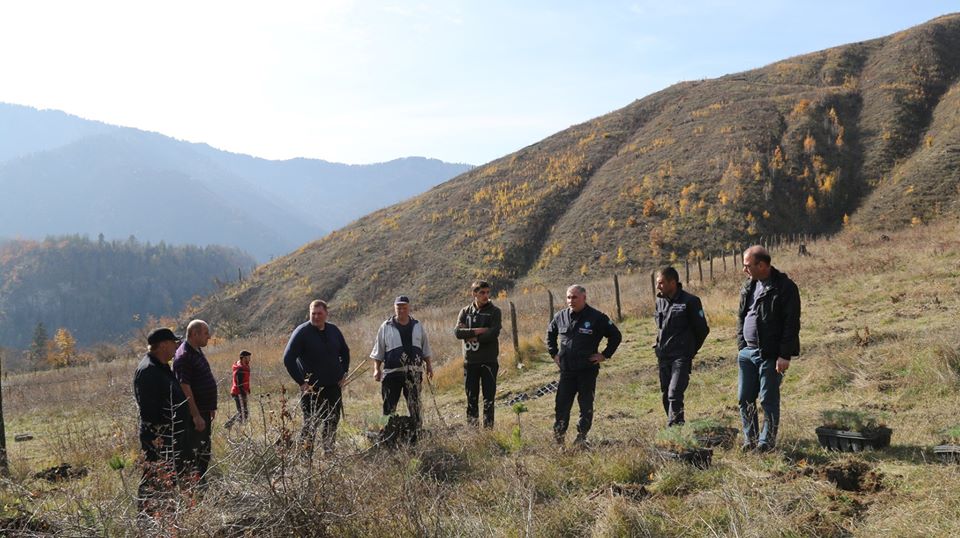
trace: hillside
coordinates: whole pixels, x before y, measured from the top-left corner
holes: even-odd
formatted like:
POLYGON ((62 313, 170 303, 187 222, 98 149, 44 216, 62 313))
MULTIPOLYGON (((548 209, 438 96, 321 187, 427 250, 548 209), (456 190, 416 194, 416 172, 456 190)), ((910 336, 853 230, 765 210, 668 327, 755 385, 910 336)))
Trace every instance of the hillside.
POLYGON ((192 144, 157 134, 80 119, 58 111, 38 111, 31 108, 0 103, 0 187, 7 200, 13 200, 0 216, 0 236, 40 239, 48 235, 80 233, 124 239, 132 234, 143 240, 198 244, 223 244, 243 249, 263 261, 282 255, 360 216, 420 192, 471 168, 424 158, 399 159, 386 163, 353 166, 310 159, 272 161, 220 151, 204 144, 192 144), (143 206, 149 202, 166 208, 168 219, 143 219, 143 206))
MULTIPOLYGON (((532 393, 558 376, 541 343, 546 317, 545 293, 514 294, 526 367, 518 370, 510 345, 508 317, 502 336, 496 429, 479 432, 466 427, 459 345, 449 331, 462 301, 413 312, 428 328, 438 365, 433 384, 424 390, 426 434, 417 446, 395 451, 372 446, 367 434, 380 426, 380 390, 366 369, 344 390, 345 414, 340 423, 336 453, 305 464, 299 451, 276 440, 294 439, 301 426, 296 389, 279 359, 287 337, 224 340, 217 321, 207 355, 220 385, 221 408, 214 430, 213 475, 204 496, 184 497, 172 513, 145 523, 132 510, 140 468, 134 463, 139 445, 130 379, 137 359, 6 378, 3 387, 8 436, 31 431, 34 441, 8 444, 11 476, 0 482, 0 528, 39 530, 62 537, 141 534, 295 536, 585 536, 742 537, 957 536, 960 532, 960 467, 939 463, 932 450, 960 418, 960 335, 955 318, 960 305, 960 227, 952 218, 937 223, 888 234, 854 230, 809 245, 811 256, 797 256, 795 248, 773 250, 773 263, 796 280, 802 296, 801 353, 784 378, 779 448, 768 455, 715 448, 711 468, 704 470, 666 460, 654 450, 654 438, 664 423, 655 360, 649 347, 655 336, 647 274, 621 278, 624 303, 623 345, 599 373, 594 426, 589 450, 558 449, 552 440, 553 394, 525 402, 528 412, 515 416, 506 402, 521 392, 532 393), (889 449, 851 455, 829 452, 816 445, 821 411, 841 408, 879 412, 894 431, 889 449), (228 395, 231 364, 241 348, 253 351, 252 421, 228 431, 220 426, 233 409, 228 395), (35 472, 63 462, 90 469, 87 477, 50 483, 34 477, 35 472)), ((696 359, 686 396, 687 420, 710 418, 732 426, 737 424, 736 308, 742 273, 732 266, 712 281, 684 283, 702 298, 712 331, 696 359)), ((331 319, 341 327, 358 365, 374 339, 381 314, 346 322, 333 310, 331 319)), ((586 281, 590 303, 609 312, 614 307, 609 282, 586 281)))
POLYGON ((149 319, 176 315, 192 297, 215 291, 217 281, 236 280, 238 267, 247 274, 255 261, 236 249, 214 246, 200 247, 142 243, 133 238, 123 242, 85 239, 78 236, 64 236, 39 241, 17 240, 0 244, 0 346, 23 349, 30 345, 36 325, 42 322, 51 338, 58 328, 67 328, 81 345, 118 338, 143 325, 149 319))
POLYGON ((576 126, 464 174, 407 201, 373 213, 258 270, 253 278, 206 301, 198 311, 209 319, 221 319, 239 335, 293 322, 309 298, 328 298, 344 316, 389 308, 388 299, 399 292, 412 293, 418 303, 438 303, 461 295, 465 282, 482 275, 501 288, 532 288, 546 283, 649 268, 666 260, 732 248, 774 233, 835 232, 845 225, 893 229, 958 211, 960 132, 957 127, 960 57, 960 15, 949 15, 887 37, 795 57, 762 68, 715 79, 677 84, 608 114, 576 126))

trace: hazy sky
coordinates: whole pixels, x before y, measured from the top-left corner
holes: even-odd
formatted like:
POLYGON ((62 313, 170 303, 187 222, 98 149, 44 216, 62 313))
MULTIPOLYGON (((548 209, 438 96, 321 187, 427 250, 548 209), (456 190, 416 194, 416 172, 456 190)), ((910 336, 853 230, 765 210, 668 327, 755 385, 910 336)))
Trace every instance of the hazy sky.
POLYGON ((535 142, 559 130, 626 105, 635 100, 679 81, 714 77, 757 67, 794 55, 886 35, 960 8, 960 3, 928 0, 810 0, 790 2, 777 0, 503 1, 498 0, 358 1, 343 0, 275 1, 0 0, 0 101, 60 110, 91 119, 143 129, 274 160, 299 156, 365 164, 413 154, 478 165, 535 142))

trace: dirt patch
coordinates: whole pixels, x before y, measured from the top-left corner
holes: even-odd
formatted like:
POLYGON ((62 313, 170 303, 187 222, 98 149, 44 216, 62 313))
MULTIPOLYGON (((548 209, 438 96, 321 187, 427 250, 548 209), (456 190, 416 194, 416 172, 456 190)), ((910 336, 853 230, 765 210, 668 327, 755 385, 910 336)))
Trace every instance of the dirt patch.
POLYGON ((867 462, 855 459, 846 459, 826 465, 822 470, 822 476, 837 485, 837 487, 845 491, 873 493, 882 490, 882 473, 873 469, 867 462))
POLYGON ((33 478, 44 479, 51 482, 55 482, 76 479, 84 477, 88 474, 89 470, 85 467, 74 467, 66 463, 46 469, 35 474, 33 478))
POLYGON ((789 470, 785 472, 774 473, 778 476, 791 481, 802 476, 815 478, 832 482, 841 490, 859 493, 874 493, 883 490, 883 473, 872 468, 870 464, 857 458, 847 458, 822 464, 810 463, 802 460, 789 470))

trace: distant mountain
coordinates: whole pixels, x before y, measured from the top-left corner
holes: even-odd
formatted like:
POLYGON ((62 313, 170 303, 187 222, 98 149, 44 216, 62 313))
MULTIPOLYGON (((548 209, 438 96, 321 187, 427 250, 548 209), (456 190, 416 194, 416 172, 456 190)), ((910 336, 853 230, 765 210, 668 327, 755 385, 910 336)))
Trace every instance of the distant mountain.
POLYGON ((198 145, 197 150, 206 155, 222 168, 238 176, 246 178, 263 190, 305 216, 309 216, 325 229, 337 229, 370 212, 403 200, 471 169, 471 165, 447 163, 439 160, 420 157, 408 157, 375 164, 352 165, 302 158, 280 161, 271 161, 250 156, 225 152, 203 145, 198 145))
POLYGON ((366 213, 422 191, 470 168, 423 158, 400 159, 386 163, 352 166, 307 159, 272 161, 220 151, 203 144, 193 144, 152 133, 85 120, 56 111, 38 111, 28 107, 0 104, 0 188, 7 204, 0 216, 0 236, 39 238, 52 234, 77 233, 122 238, 134 235, 141 240, 230 245, 248 251, 262 261, 285 253, 366 213), (164 212, 148 218, 152 208, 162 208, 164 212))
POLYGON ((0 347, 23 348, 29 346, 36 325, 41 322, 52 336, 56 328, 67 328, 80 344, 89 344, 121 336, 143 325, 150 317, 175 316, 195 296, 207 294, 217 289, 217 283, 238 279, 238 269, 247 274, 255 261, 237 249, 220 247, 170 246, 163 242, 151 245, 132 239, 125 241, 90 240, 75 235, 36 241, 13 240, 0 245, 0 347))
POLYGON ((755 70, 714 79, 677 84, 466 173, 409 200, 373 213, 258 270, 252 278, 201 304, 200 312, 247 333, 296 323, 303 303, 316 296, 335 302, 339 317, 388 308, 391 295, 410 293, 420 305, 460 298, 466 281, 485 276, 501 288, 527 287, 655 266, 701 253, 742 247, 772 233, 831 232, 847 226, 899 228, 960 211, 960 15, 948 15, 891 36, 795 57, 755 70))

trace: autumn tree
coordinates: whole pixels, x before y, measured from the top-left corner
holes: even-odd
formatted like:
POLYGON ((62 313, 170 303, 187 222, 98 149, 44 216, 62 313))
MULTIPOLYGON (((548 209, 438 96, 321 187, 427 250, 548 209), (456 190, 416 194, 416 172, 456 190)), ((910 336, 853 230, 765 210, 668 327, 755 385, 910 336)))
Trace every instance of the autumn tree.
POLYGON ((68 366, 74 364, 76 360, 76 341, 72 334, 65 328, 60 327, 55 334, 53 342, 54 346, 53 352, 48 359, 52 366, 58 368, 68 366))

